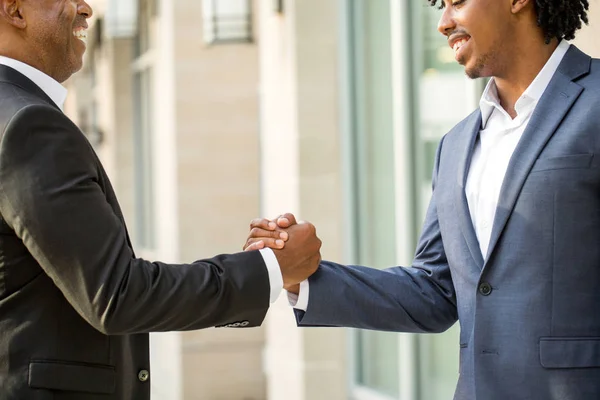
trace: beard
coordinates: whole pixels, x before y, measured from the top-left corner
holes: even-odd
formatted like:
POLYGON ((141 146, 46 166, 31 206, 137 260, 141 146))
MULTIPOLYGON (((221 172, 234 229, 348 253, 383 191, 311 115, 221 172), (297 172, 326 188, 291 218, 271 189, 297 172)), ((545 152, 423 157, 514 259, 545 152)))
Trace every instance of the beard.
POLYGON ((484 54, 476 59, 474 67, 465 67, 465 74, 471 79, 475 79, 480 78, 487 74, 483 73, 489 64, 490 58, 489 54, 484 54))

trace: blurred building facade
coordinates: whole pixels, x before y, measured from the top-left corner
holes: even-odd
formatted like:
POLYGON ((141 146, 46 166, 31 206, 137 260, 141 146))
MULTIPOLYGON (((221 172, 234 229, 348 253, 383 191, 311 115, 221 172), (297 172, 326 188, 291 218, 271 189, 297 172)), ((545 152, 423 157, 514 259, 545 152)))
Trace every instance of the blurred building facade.
MULTIPOLYGON (((410 265, 431 189, 431 168, 437 144, 442 135, 477 106, 485 81, 469 81, 453 58, 452 51, 436 29, 439 11, 426 6, 423 0, 91 0, 96 12, 88 40, 85 68, 71 80, 67 111, 83 128, 103 160, 117 192, 140 257, 183 263, 219 253, 239 251, 247 234, 247 221, 257 216, 275 216, 288 210, 315 224, 324 243, 322 257, 345 263, 358 263, 380 268, 396 265, 410 265)), ((343 329, 297 329, 285 295, 270 310, 264 328, 248 330, 212 330, 152 335, 153 399, 254 400, 443 400, 451 398, 458 375, 458 326, 441 335, 394 334, 343 329)), ((590 21, 574 43, 593 56, 600 56, 600 44, 593 38, 600 30, 600 6, 592 1, 590 21)))

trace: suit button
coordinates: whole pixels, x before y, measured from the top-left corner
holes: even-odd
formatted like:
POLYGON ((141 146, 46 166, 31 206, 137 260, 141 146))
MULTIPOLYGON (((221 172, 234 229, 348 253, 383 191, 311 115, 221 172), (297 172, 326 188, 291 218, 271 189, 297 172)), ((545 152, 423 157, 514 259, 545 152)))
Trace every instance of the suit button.
POLYGON ((139 381, 144 382, 146 382, 149 378, 149 371, 145 370, 140 370, 138 374, 138 377, 139 381))
POLYGON ((481 294, 484 296, 488 296, 491 294, 492 290, 492 288, 490 284, 486 282, 480 284, 479 289, 480 294, 481 294))

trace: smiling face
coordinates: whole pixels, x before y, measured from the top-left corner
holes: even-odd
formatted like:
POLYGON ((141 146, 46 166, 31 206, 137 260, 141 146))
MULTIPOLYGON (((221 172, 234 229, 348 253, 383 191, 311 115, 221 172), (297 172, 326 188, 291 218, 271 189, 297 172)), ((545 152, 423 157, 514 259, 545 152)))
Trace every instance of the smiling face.
POLYGON ((40 69, 58 81, 63 82, 82 67, 83 57, 86 47, 85 43, 87 24, 86 20, 92 16, 92 8, 83 0, 22 0, 22 13, 27 25, 24 31, 26 43, 31 46, 31 51, 36 53, 40 69))
POLYGON ((438 25, 438 30, 448 38, 449 45, 453 48, 456 61, 465 67, 465 72, 470 78, 474 78, 501 75, 509 66, 511 51, 517 40, 514 27, 515 19, 511 9, 511 0, 445 0, 443 12, 438 25))

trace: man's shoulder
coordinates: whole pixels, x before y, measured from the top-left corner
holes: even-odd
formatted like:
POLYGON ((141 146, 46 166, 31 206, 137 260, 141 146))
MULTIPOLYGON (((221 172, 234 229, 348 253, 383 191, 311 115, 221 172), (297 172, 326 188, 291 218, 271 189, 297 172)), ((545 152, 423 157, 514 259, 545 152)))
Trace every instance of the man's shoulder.
POLYGON ((590 72, 589 76, 590 76, 596 79, 600 79, 600 58, 591 58, 590 72))
POLYGON ((42 99, 13 83, 4 81, 0 81, 0 132, 4 132, 8 124, 16 116, 21 113, 35 113, 35 110, 46 110, 49 112, 55 111, 56 115, 60 115, 59 110, 52 106, 42 99))

